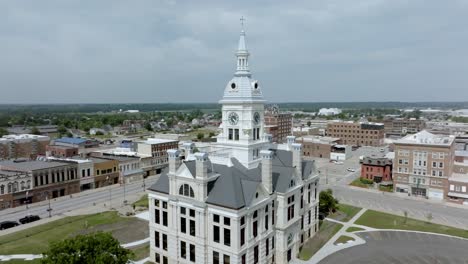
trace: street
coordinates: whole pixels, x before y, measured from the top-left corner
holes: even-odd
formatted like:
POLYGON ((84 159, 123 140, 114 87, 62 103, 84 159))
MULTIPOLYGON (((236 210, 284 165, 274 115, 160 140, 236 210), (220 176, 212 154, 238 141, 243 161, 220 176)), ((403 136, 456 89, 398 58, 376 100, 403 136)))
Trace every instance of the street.
MULTIPOLYGON (((111 199, 111 207, 117 206, 117 201, 118 199, 120 204, 124 195, 124 185, 111 185, 113 186, 86 191, 72 195, 72 199, 70 196, 66 196, 50 200, 51 208, 51 215, 57 215, 74 210, 86 207, 91 207, 99 203, 106 203, 107 207, 111 199)), ((19 221, 17 220, 28 214, 34 215, 38 215, 42 218, 46 218, 50 216, 48 210, 49 206, 47 201, 42 201, 42 202, 31 204, 27 210, 25 206, 7 209, 0 211, 0 222, 8 220, 19 221)), ((125 194, 128 195, 143 192, 143 181, 130 183, 125 185, 125 194)), ((145 189, 156 182, 158 176, 152 176, 145 179, 145 189)))

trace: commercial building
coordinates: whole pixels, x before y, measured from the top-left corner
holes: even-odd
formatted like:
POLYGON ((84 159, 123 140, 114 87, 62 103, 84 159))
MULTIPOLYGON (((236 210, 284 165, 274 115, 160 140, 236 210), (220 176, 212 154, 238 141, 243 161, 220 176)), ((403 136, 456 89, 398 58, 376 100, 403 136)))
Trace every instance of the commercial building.
POLYGON ((399 137, 404 136, 408 134, 413 134, 421 131, 426 128, 426 124, 424 120, 412 118, 408 119, 402 118, 387 118, 383 121, 385 133, 387 137, 391 136, 395 136, 399 137))
POLYGON ((145 172, 146 175, 152 175, 161 173, 162 169, 167 166, 168 162, 167 150, 172 149, 177 149, 179 144, 178 140, 167 139, 155 138, 149 138, 144 141, 136 142, 137 150, 139 154, 152 157, 151 164, 153 166, 149 167, 147 165, 145 172))
POLYGON ((11 159, 24 158, 33 159, 40 155, 45 155, 47 146, 50 142, 50 138, 47 136, 36 135, 26 134, 21 134, 19 135, 6 135, 0 138, 0 159, 11 159))
POLYGON ((380 123, 362 122, 335 121, 328 123, 327 128, 327 135, 331 137, 340 138, 343 144, 354 146, 382 146, 384 143, 385 132, 384 129, 384 125, 380 123))
POLYGON ((119 167, 119 163, 117 160, 109 159, 104 159, 96 157, 90 157, 89 160, 93 161, 94 167, 94 187, 97 188, 119 183, 120 177, 119 167))
POLYGON ((89 139, 83 138, 61 137, 63 138, 55 139, 54 141, 54 145, 66 146, 71 147, 75 147, 80 149, 87 148, 91 148, 98 147, 100 143, 96 140, 89 139))
POLYGON ((272 135, 273 142, 282 143, 286 142, 286 137, 292 135, 292 115, 289 113, 280 112, 278 105, 274 105, 267 108, 266 109, 264 114, 265 132, 272 135))
POLYGON ((361 166, 361 172, 360 177, 366 179, 371 180, 375 182, 384 185, 393 185, 392 174, 392 159, 388 158, 385 154, 372 154, 372 155, 364 157, 360 160, 361 166))
POLYGON ((26 193, 32 189, 32 175, 27 172, 16 171, 0 170, 0 210, 15 207, 27 203, 31 203, 31 200, 26 193))
POLYGON ((190 153, 190 144, 183 145, 187 148, 183 161, 178 149, 168 150, 169 158, 169 166, 161 175, 157 182, 149 188, 150 236, 150 259, 154 263, 290 263, 297 255, 299 250, 310 237, 314 236, 318 228, 318 174, 313 161, 302 160, 302 145, 294 142, 294 138, 288 138, 288 144, 274 144, 271 135, 265 134, 263 95, 258 81, 252 79, 248 64, 248 53, 245 43, 245 34, 242 30, 237 53, 237 70, 232 80, 228 82, 222 101, 222 121, 217 141, 206 148, 206 152, 190 153))
POLYGON ((343 112, 341 111, 343 110, 336 108, 321 108, 318 113, 319 116, 330 116, 337 115, 343 112))
POLYGON ((19 159, 15 160, 10 160, 0 161, 0 170, 28 173, 27 174, 32 175, 32 189, 28 194, 32 202, 36 202, 72 194, 80 191, 80 182, 78 176, 76 164, 52 161, 32 160, 19 159))
POLYGON ((46 156, 59 157, 63 158, 76 156, 79 154, 79 150, 78 147, 65 146, 61 145, 48 145, 46 148, 46 156))
POLYGON ((339 161, 343 161, 348 159, 352 157, 352 147, 349 145, 336 144, 331 147, 330 160, 339 161))
POLYGON ((102 153, 95 152, 90 155, 96 157, 103 159, 114 160, 118 162, 118 164, 120 175, 120 182, 131 183, 129 182, 139 181, 143 179, 143 171, 140 167, 140 159, 138 156, 128 155, 124 155, 120 154, 118 155, 114 154, 102 153))
POLYGON ((297 138, 297 142, 301 143, 303 147, 303 155, 307 157, 330 158, 332 151, 332 147, 340 143, 340 139, 338 138, 327 137, 313 136, 305 136, 297 138))
POLYGON ((77 172, 80 183, 80 191, 86 191, 84 190, 94 189, 95 184, 94 173, 94 164, 92 160, 84 158, 77 156, 72 157, 48 157, 48 159, 52 161, 56 161, 64 163, 69 163, 76 164, 77 168, 77 172))
POLYGON ((394 140, 394 145, 395 157, 393 165, 393 174, 394 188, 396 192, 404 192, 410 195, 426 197, 430 199, 440 200, 444 199, 448 183, 448 179, 452 174, 453 170, 454 152, 454 136, 435 135, 424 130, 413 135, 409 135, 399 140, 394 140))

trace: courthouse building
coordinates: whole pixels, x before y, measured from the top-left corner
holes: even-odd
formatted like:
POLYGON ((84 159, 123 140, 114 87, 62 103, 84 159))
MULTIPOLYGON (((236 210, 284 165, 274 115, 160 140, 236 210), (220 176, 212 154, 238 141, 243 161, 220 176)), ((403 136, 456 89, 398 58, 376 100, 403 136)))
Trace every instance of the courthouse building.
POLYGON ((242 31, 237 52, 237 69, 232 80, 227 83, 222 100, 222 121, 217 142, 194 153, 193 144, 184 144, 185 151, 183 161, 178 149, 168 150, 169 167, 161 175, 158 181, 149 188, 150 236, 150 259, 157 263, 288 263, 296 257, 302 245, 318 231, 318 175, 314 162, 302 160, 302 145, 295 142, 294 137, 289 137, 287 143, 280 145, 273 143, 271 135, 265 133, 264 112, 264 102, 261 84, 252 78, 249 68, 249 53, 246 48, 244 31, 242 31))

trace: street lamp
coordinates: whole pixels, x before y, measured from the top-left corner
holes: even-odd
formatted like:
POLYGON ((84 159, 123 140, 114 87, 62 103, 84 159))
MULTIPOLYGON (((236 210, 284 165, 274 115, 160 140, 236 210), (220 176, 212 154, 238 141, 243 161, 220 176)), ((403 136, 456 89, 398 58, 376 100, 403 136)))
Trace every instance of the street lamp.
POLYGON ((145 178, 143 175, 143 183, 142 188, 143 186, 143 191, 145 191, 145 186, 146 188, 145 182, 145 178))
POLYGON ((49 218, 51 218, 51 213, 52 211, 51 204, 49 196, 49 191, 47 191, 45 192, 46 196, 46 200, 48 201, 48 209, 45 211, 48 211, 49 215, 49 218))
POLYGON ((122 172, 121 173, 121 178, 123 181, 124 198, 123 204, 125 205, 127 204, 126 195, 126 183, 125 178, 122 172))
POLYGON ((112 195, 111 197, 111 192, 112 188, 111 190, 110 178, 108 175, 106 178, 108 184, 109 190, 109 208, 112 208, 111 203, 112 195))

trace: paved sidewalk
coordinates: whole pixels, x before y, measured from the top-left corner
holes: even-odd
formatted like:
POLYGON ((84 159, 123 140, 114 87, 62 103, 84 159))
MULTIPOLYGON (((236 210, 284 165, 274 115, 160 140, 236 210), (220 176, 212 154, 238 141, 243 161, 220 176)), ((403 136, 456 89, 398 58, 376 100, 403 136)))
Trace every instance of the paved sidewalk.
POLYGON ((347 222, 343 222, 329 218, 324 219, 327 221, 335 222, 343 225, 343 227, 318 251, 312 256, 309 260, 305 261, 299 259, 295 259, 295 263, 309 263, 314 264, 318 263, 323 259, 328 256, 340 250, 357 245, 364 244, 366 241, 355 234, 346 231, 349 227, 354 226, 359 227, 367 231, 372 231, 377 230, 366 226, 356 225, 353 223, 368 210, 364 208, 359 211, 354 217, 347 222), (349 241, 346 243, 334 244, 337 239, 344 235, 354 238, 354 241, 349 241))

